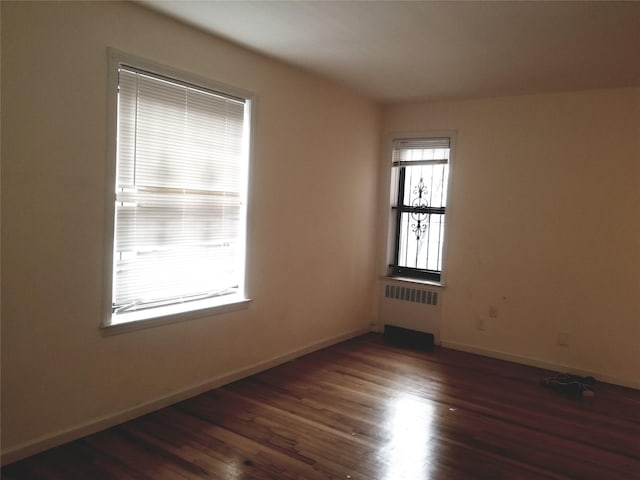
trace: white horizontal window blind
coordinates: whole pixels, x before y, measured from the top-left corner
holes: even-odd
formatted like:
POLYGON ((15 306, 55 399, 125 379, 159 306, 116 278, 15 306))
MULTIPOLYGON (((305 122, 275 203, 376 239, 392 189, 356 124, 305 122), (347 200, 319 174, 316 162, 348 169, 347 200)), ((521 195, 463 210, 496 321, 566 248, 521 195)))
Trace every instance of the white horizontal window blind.
POLYGON ((397 139, 393 141, 393 157, 392 159, 394 167, 405 166, 444 164, 448 163, 449 156, 450 142, 450 138, 430 138, 426 139, 397 139))
POLYGON ((131 312, 237 293, 242 287, 244 271, 244 228, 245 218, 244 197, 248 136, 247 101, 134 68, 120 65, 118 70, 117 155, 112 306, 112 323, 131 312))

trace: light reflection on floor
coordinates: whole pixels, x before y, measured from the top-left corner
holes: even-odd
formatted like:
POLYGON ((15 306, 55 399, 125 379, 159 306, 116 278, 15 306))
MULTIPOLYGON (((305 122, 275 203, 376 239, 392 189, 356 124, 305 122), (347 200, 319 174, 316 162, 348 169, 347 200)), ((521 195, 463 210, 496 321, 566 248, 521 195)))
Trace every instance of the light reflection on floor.
POLYGON ((431 401, 413 395, 403 394, 395 400, 390 409, 387 419, 387 426, 391 431, 391 437, 382 454, 387 463, 387 467, 381 480, 418 479, 430 479, 430 459, 434 456, 432 438, 432 425, 434 418, 434 407, 431 401))

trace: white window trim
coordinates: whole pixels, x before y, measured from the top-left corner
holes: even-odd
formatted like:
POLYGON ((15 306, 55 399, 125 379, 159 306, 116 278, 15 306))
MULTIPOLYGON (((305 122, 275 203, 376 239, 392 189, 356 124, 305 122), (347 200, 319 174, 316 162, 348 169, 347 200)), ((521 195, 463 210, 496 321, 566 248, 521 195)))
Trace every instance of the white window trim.
POLYGON ((253 159, 256 118, 257 96, 252 92, 228 85, 191 73, 170 67, 108 47, 108 83, 106 169, 104 283, 103 303, 100 327, 105 334, 117 333, 236 311, 247 308, 251 300, 249 288, 250 227, 251 201, 251 172, 253 168, 253 159), (118 65, 125 64, 184 81, 232 96, 246 99, 250 106, 249 116, 248 177, 246 182, 245 223, 244 291, 237 294, 203 300, 188 306, 180 304, 154 309, 154 316, 131 314, 124 322, 112 323, 113 250, 114 246, 114 234, 116 163, 118 65))
POLYGON ((385 217, 382 223, 384 227, 384 247, 380 265, 380 278, 386 280, 392 280, 424 285, 430 285, 445 288, 449 262, 447 253, 448 249, 450 228, 452 216, 452 180, 454 176, 455 154, 457 135, 457 130, 435 130, 431 131, 391 132, 386 134, 384 141, 385 147, 383 151, 383 168, 382 173, 385 191, 383 197, 384 204, 383 209, 385 217), (446 137, 450 138, 449 171, 447 182, 447 201, 442 254, 442 269, 439 281, 408 277, 395 276, 390 274, 389 264, 393 262, 395 251, 395 224, 391 207, 396 200, 396 191, 392 184, 393 176, 392 158, 394 141, 406 139, 426 138, 439 138, 446 137))

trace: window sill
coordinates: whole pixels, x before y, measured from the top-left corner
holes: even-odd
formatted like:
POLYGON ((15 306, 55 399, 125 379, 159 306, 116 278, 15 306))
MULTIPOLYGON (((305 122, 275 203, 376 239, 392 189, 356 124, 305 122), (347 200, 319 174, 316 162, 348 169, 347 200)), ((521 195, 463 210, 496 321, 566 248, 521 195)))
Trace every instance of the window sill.
POLYGON ((112 335, 174 323, 247 309, 251 299, 246 299, 237 294, 213 299, 204 300, 187 304, 183 304, 124 314, 119 318, 111 323, 102 325, 101 330, 104 335, 112 335))
POLYGON ((387 281, 393 281, 403 283, 417 284, 422 285, 426 285, 435 287, 444 288, 445 284, 443 282, 439 282, 431 280, 422 279, 406 277, 396 276, 381 276, 380 279, 387 281))

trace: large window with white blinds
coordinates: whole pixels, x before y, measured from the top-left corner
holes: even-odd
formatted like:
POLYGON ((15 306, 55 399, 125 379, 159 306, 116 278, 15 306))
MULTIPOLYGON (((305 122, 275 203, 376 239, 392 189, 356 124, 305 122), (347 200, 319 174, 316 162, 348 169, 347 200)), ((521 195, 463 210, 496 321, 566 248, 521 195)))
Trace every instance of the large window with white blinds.
POLYGON ((392 212, 392 226, 395 243, 390 266, 391 276, 415 278, 441 282, 443 266, 443 250, 445 235, 451 137, 428 138, 394 139, 392 147, 392 190, 394 198, 391 206, 392 212))
POLYGON ((117 62, 116 156, 115 183, 112 187, 114 211, 111 313, 107 323, 111 325, 206 308, 244 299, 246 200, 248 163, 250 100, 194 83, 189 78, 178 78, 137 66, 132 62, 117 62))

